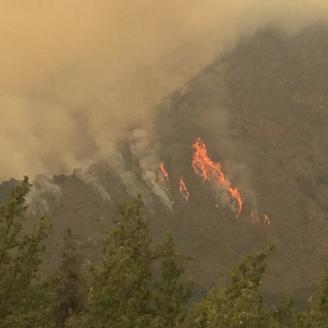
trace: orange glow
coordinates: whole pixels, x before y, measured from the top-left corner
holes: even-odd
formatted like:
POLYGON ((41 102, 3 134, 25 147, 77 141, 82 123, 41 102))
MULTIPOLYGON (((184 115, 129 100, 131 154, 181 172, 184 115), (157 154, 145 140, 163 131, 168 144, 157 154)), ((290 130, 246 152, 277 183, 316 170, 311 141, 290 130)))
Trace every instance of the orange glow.
POLYGON ((167 182, 169 182, 169 175, 167 171, 163 162, 161 162, 160 165, 160 171, 162 175, 167 182))
POLYGON ((240 216, 242 209, 243 205, 243 201, 239 190, 231 185, 231 183, 225 176, 222 170, 221 164, 214 162, 209 158, 205 144, 199 137, 193 144, 194 153, 192 162, 192 166, 196 174, 200 176, 206 181, 210 182, 226 190, 229 194, 233 200, 235 204, 235 214, 237 218, 240 216))
POLYGON ((267 225, 271 225, 271 221, 270 217, 266 214, 258 215, 256 210, 253 210, 251 213, 251 218, 252 222, 260 224, 261 223, 263 223, 267 225))
POLYGON ((263 217, 263 222, 268 225, 271 225, 271 220, 268 215, 264 214, 263 217))
POLYGON ((185 199, 187 201, 189 201, 190 195, 190 194, 183 178, 180 178, 179 183, 179 190, 181 194, 185 199))

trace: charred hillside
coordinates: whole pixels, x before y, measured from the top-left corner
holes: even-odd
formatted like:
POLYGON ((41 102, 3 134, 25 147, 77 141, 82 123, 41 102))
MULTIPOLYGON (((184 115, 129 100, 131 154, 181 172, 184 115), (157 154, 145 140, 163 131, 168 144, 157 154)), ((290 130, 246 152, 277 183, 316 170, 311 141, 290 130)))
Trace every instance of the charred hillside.
MULTIPOLYGON (((267 244, 275 245, 275 251, 269 263, 268 272, 264 287, 269 294, 289 295, 304 298, 318 276, 323 265, 328 259, 328 110, 328 28, 314 27, 297 36, 289 37, 274 31, 264 31, 241 41, 233 51, 209 66, 183 88, 163 101, 154 120, 155 133, 144 149, 145 154, 156 147, 156 168, 147 175, 143 169, 144 161, 136 160, 130 139, 120 145, 120 163, 125 167, 119 172, 107 163, 97 163, 86 173, 77 170, 70 176, 55 176, 48 183, 60 187, 60 192, 39 189, 37 196, 42 196, 45 202, 40 205, 53 225, 53 233, 48 246, 49 269, 55 260, 59 249, 60 236, 67 227, 71 227, 79 237, 87 261, 97 259, 104 234, 111 226, 111 218, 117 213, 119 204, 133 194, 141 192, 146 203, 146 211, 151 221, 153 238, 161 238, 168 233, 173 234, 180 252, 194 258, 187 262, 187 274, 205 289, 216 283, 225 281, 225 275, 242 256, 267 244), (209 158, 215 165, 219 164, 223 174, 233 188, 238 188, 243 201, 241 215, 236 215, 236 206, 226 185, 208 181, 191 166, 195 150, 192 145, 198 137, 205 142, 209 158), (186 198, 180 192, 182 178, 189 194, 186 198), (160 175, 160 162, 165 165, 169 178, 160 175)), ((4 194, 8 189, 7 183, 2 185, 4 194)), ((35 214, 41 209, 35 207, 35 214)))

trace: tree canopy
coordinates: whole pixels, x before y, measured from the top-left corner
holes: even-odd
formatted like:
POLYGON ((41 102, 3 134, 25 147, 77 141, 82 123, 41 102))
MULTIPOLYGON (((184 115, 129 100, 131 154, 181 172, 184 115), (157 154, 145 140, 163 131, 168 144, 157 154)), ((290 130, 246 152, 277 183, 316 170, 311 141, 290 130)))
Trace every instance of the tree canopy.
POLYGON ((137 197, 122 207, 121 215, 113 221, 114 225, 104 240, 101 260, 88 267, 84 265, 73 233, 69 229, 63 237, 63 250, 59 266, 50 276, 42 278, 40 268, 43 259, 44 243, 50 231, 50 227, 42 217, 32 229, 26 228, 27 210, 25 199, 30 189, 30 185, 27 178, 17 186, 0 206, 0 327, 9 328, 20 327, 75 328, 79 327, 92 328, 148 328, 276 328, 328 328, 328 270, 324 272, 323 279, 317 291, 310 300, 308 308, 301 311, 295 308, 292 301, 278 308, 263 303, 260 288, 265 272, 266 260, 272 251, 273 247, 248 255, 232 272, 226 286, 214 288, 202 299, 196 302, 190 300, 193 293, 191 282, 186 279, 183 267, 185 257, 177 252, 173 238, 169 236, 159 244, 154 243, 150 236, 150 222, 143 213, 143 203, 141 197, 137 197))

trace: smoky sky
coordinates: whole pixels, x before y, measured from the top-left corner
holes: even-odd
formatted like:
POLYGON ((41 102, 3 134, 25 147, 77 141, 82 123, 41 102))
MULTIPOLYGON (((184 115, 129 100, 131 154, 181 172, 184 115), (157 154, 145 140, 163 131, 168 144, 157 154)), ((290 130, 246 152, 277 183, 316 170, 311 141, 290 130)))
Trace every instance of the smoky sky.
POLYGON ((232 1, 222 0, 3 0, 0 3, 0 61, 1 65, 0 82, 0 179, 45 173, 67 173, 78 167, 84 167, 101 158, 108 158, 115 149, 115 145, 131 127, 138 126, 152 132, 151 120, 160 101, 185 83, 217 57, 232 49, 241 37, 246 37, 267 26, 271 26, 292 34, 301 31, 304 27, 328 19, 328 3, 324 0, 238 0, 232 1))

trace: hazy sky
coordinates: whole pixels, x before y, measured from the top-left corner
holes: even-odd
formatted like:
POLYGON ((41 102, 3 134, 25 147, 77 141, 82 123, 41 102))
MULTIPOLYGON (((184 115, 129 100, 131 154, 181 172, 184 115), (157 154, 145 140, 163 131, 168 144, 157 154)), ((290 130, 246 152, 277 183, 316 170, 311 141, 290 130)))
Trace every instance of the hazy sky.
POLYGON ((250 35, 269 24, 280 28, 289 33, 298 32, 302 27, 327 18, 328 1, 324 0, 216 0, 17 0, 0 0, 0 59, 1 63, 0 86, 0 179, 40 173, 66 173, 77 167, 83 166, 101 157, 109 156, 116 142, 133 126, 142 126, 146 129, 151 129, 150 120, 154 112, 154 107, 164 97, 183 84, 217 56, 234 46, 241 36, 250 35))

